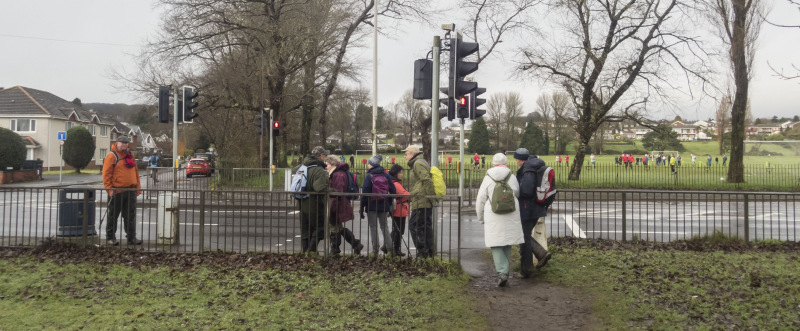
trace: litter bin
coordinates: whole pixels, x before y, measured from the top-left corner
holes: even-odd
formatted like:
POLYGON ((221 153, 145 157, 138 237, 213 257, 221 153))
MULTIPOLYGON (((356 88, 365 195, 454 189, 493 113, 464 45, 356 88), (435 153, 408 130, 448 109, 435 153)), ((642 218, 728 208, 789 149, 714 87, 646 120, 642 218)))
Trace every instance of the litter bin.
POLYGON ((92 236, 96 236, 95 224, 95 189, 61 189, 59 192, 58 209, 58 227, 57 236, 83 236, 83 226, 84 214, 88 215, 88 227, 87 235, 92 236), (84 210, 84 197, 87 200, 84 210))

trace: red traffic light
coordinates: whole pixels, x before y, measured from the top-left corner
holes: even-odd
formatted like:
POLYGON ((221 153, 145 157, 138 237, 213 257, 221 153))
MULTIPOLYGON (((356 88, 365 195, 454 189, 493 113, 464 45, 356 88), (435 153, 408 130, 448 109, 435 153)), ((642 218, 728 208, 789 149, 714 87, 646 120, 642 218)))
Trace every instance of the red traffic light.
POLYGON ((274 121, 273 124, 274 128, 278 129, 279 127, 279 123, 278 121, 274 121))
POLYGON ((461 97, 460 100, 460 105, 466 105, 466 99, 465 97, 461 97))

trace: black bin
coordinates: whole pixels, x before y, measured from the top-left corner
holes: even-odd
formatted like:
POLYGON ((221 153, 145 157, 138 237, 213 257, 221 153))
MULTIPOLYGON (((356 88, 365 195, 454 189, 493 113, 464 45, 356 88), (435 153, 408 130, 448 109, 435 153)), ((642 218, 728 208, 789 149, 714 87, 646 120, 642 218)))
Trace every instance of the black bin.
POLYGON ((83 223, 84 213, 88 213, 88 228, 87 235, 92 236, 96 235, 95 224, 95 190, 91 189, 61 189, 59 192, 58 209, 58 227, 57 236, 83 236, 83 223), (86 210, 84 210, 84 196, 87 200, 86 205, 86 210))

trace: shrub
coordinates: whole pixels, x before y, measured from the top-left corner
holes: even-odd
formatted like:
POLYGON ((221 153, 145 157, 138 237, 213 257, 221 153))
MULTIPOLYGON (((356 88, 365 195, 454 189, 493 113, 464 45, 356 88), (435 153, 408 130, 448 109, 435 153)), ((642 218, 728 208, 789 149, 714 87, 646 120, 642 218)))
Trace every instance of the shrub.
POLYGON ((11 130, 4 128, 0 128, 0 171, 6 170, 6 168, 10 167, 16 170, 21 169, 25 161, 26 151, 25 144, 21 136, 11 130))
POLYGON ((65 163, 76 169, 76 173, 80 173, 80 169, 85 168, 91 161, 95 151, 96 146, 91 134, 87 129, 81 126, 76 126, 67 131, 67 138, 65 142, 62 157, 65 163))

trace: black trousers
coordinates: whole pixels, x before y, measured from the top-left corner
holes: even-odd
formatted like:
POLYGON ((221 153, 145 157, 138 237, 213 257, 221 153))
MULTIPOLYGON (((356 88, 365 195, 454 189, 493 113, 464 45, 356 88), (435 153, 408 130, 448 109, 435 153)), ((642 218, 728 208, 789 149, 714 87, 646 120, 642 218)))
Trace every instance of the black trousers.
POLYGON ((127 239, 131 240, 136 238, 135 217, 136 219, 136 207, 137 191, 127 191, 113 195, 109 200, 108 205, 108 218, 106 226, 106 239, 116 239, 117 223, 120 213, 123 218, 123 224, 127 239))
POLYGON ((392 240, 395 252, 400 252, 402 243, 402 236, 405 234, 406 220, 407 217, 400 217, 392 216, 392 233, 391 231, 392 240))
POLYGON ((421 209, 412 210, 409 221, 409 230, 417 251, 417 256, 423 258, 435 256, 433 248, 434 241, 432 223, 432 208, 421 208, 421 209))
POLYGON ((520 244, 521 266, 521 273, 524 275, 530 275, 533 271, 534 266, 533 263, 533 254, 532 250, 533 240, 532 236, 534 227, 535 227, 539 220, 539 218, 529 218, 529 219, 521 221, 523 231, 524 243, 520 244))
POLYGON ((317 252, 317 245, 319 241, 324 240, 324 213, 316 210, 310 212, 301 212, 301 248, 303 253, 308 252, 317 252))

